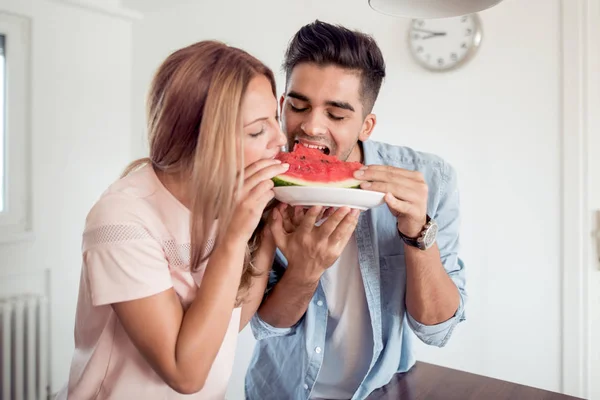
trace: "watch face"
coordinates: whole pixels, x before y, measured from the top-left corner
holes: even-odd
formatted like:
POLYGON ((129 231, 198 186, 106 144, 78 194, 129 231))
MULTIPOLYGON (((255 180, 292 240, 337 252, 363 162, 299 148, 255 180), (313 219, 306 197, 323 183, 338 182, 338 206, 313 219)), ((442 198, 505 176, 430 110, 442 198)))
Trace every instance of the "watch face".
POLYGON ((429 248, 435 242, 438 230, 438 225, 434 222, 436 221, 431 220, 429 228, 425 231, 422 241, 425 248, 429 248))

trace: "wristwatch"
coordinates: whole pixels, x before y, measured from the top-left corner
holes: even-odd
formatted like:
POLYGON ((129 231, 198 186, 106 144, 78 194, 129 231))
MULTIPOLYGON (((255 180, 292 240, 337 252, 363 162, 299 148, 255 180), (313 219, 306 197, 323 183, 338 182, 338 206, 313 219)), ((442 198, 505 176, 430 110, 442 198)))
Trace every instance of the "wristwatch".
POLYGON ((406 244, 420 249, 421 250, 426 250, 430 248, 435 242, 438 230, 438 226, 435 220, 431 219, 427 214, 426 219, 426 223, 418 237, 414 238, 407 237, 399 231, 399 235, 406 244))

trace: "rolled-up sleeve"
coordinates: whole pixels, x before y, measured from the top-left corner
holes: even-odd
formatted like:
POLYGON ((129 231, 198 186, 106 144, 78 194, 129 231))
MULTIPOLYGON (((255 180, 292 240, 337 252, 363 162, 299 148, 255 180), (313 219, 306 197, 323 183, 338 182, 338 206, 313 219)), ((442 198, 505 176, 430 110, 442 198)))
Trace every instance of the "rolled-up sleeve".
POLYGON ((294 333, 295 327, 281 328, 274 327, 262 320, 258 314, 259 313, 255 313, 250 322, 251 328, 254 336, 256 340, 261 340, 276 337, 284 336, 289 335, 294 333))
MULTIPOLYGON (((256 340, 262 340, 274 337, 278 337, 295 334, 296 326, 285 328, 278 328, 272 326, 260 318, 259 314, 257 311, 253 316, 250 321, 251 330, 256 340)), ((277 250, 273 265, 269 275, 269 279, 265 293, 265 299, 283 275, 285 271, 284 265, 287 263, 280 250, 277 250)))
POLYGON ((440 347, 444 347, 452 335, 452 333, 457 324, 465 320, 464 305, 465 297, 459 288, 460 301, 459 306, 454 316, 448 320, 435 325, 424 325, 413 318, 407 310, 407 318, 409 326, 420 340, 429 345, 440 347))
POLYGON ((436 325, 425 325, 418 322, 407 312, 407 318, 409 325, 420 340, 429 345, 443 347, 448 341, 458 323, 466 320, 465 309, 465 304, 467 300, 467 294, 465 288, 465 265, 458 255, 459 248, 460 210, 459 195, 456 172, 449 164, 445 164, 442 170, 442 182, 440 186, 438 207, 433 217, 438 225, 437 242, 443 266, 449 276, 456 285, 460 297, 459 306, 453 317, 448 320, 436 325))

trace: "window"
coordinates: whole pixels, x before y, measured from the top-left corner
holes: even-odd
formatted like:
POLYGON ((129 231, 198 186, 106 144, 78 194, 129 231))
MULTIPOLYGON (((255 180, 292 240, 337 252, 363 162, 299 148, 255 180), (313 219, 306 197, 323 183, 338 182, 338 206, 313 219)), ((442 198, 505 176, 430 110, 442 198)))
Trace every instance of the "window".
POLYGON ((12 14, 0 13, 0 242, 13 241, 29 237, 31 232, 29 154, 30 122, 30 67, 29 63, 30 45, 30 23, 28 18, 12 14))

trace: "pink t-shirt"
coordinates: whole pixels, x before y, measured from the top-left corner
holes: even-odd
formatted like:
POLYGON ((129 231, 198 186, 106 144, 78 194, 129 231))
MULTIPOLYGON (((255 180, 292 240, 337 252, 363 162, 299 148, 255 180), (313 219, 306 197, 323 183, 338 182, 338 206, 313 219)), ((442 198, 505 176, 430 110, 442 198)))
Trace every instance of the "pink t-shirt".
POLYGON ((203 389, 194 395, 181 395, 169 387, 153 370, 128 337, 112 308, 111 303, 147 297, 161 292, 173 287, 185 308, 193 301, 203 275, 206 264, 196 272, 189 271, 190 247, 189 212, 160 182, 151 166, 147 165, 115 183, 102 195, 87 217, 82 244, 83 260, 75 329, 75 349, 68 382, 56 399, 91 399, 203 399, 224 399, 232 369, 240 319, 240 308, 234 309, 226 335, 203 389))

